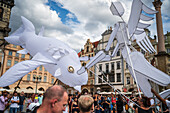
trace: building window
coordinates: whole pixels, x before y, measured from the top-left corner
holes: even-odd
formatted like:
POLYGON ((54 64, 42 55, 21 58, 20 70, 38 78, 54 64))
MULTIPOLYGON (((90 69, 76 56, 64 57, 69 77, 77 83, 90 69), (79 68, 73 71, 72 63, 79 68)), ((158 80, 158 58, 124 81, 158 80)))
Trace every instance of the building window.
MULTIPOLYGON (((3 8, 0 8, 0 18, 2 21, 3 15, 3 8)), ((3 4, 2 3, 2 5, 3 5, 3 4)))
POLYGON ((27 80, 30 81, 30 74, 27 75, 27 80))
POLYGON ((106 73, 109 73, 109 63, 106 63, 106 73))
POLYGON ((21 58, 25 58, 25 54, 23 54, 22 53, 21 58))
POLYGON ((111 64, 111 70, 114 71, 114 70, 115 66, 114 68, 115 63, 113 61, 111 64))
POLYGON ((8 55, 11 56, 12 56, 12 51, 9 51, 8 55))
POLYGON ((17 54, 14 56, 19 57, 19 53, 15 53, 17 54))
POLYGON ((18 46, 14 45, 12 46, 15 48, 18 46))
POLYGON ((83 66, 85 66, 87 64, 83 62, 82 65, 83 66))
POLYGON ((102 75, 97 75, 99 76, 98 79, 98 83, 102 83, 102 75))
POLYGON ((167 48, 167 53, 170 53, 170 48, 167 48))
POLYGON ((40 74, 38 80, 40 82, 42 77, 40 74))
POLYGON ((18 62, 19 61, 14 61, 14 64, 17 64, 18 62))
POLYGON ((36 79, 35 76, 37 75, 33 75, 33 81, 37 80, 36 79))
POLYGON ((32 56, 29 56, 29 59, 32 59, 32 56))
POLYGON ((42 64, 39 68, 39 71, 42 71, 42 64))
POLYGON ((54 78, 52 78, 51 81, 52 85, 54 82, 54 78))
POLYGON ((45 73, 47 71, 44 67, 45 73))
POLYGON ((89 52, 89 46, 87 46, 87 47, 86 50, 87 48, 86 52, 89 52))
POLYGON ((109 77, 110 82, 115 82, 115 78, 114 74, 110 74, 109 77))
POLYGON ((110 55, 112 55, 113 51, 110 51, 110 55))
POLYGON ((103 71, 102 70, 102 64, 99 64, 99 72, 103 71))
POLYGON ((116 56, 120 56, 120 50, 118 51, 116 56))
POLYGON ((93 80, 90 80, 90 84, 92 85, 93 84, 93 80))
POLYGON ((48 81, 47 80, 47 76, 44 76, 44 82, 48 81))
POLYGON ((121 73, 117 73, 117 82, 121 82, 121 73))
POLYGON ((117 64, 117 69, 120 69, 120 61, 116 62, 117 64))
POLYGON ((107 75, 103 75, 103 78, 104 82, 107 82, 107 75))
POLYGON ((136 84, 135 80, 134 79, 134 84, 136 84))
POLYGON ((130 77, 126 77, 126 84, 130 84, 130 77))
POLYGON ((128 63, 126 63, 126 69, 128 69, 128 63))
POLYGON ((93 75, 93 74, 90 70, 90 77, 94 76, 93 75))
POLYGON ((7 62, 7 66, 11 66, 11 60, 8 60, 7 62))
POLYGON ((141 48, 141 52, 144 56, 145 55, 145 51, 142 49, 141 48))

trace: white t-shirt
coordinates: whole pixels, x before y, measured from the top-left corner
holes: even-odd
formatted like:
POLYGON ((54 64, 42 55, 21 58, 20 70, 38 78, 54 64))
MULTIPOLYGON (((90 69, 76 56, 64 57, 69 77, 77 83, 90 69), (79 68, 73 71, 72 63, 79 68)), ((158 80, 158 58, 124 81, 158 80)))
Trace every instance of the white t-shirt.
POLYGON ((151 99, 150 102, 151 105, 154 105, 154 99, 151 99))
POLYGON ((168 100, 166 100, 167 107, 170 108, 170 101, 168 100))
MULTIPOLYGON (((14 108, 18 108, 18 103, 11 103, 11 106, 10 107, 14 108)), ((12 102, 12 100, 15 101, 19 101, 19 97, 15 96, 14 95, 11 99, 12 102)))

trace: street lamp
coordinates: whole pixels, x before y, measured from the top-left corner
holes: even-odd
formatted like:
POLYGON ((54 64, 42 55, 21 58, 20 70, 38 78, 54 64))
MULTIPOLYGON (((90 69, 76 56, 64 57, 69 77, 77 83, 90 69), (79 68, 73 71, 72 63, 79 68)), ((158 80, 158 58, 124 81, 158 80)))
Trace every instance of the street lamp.
POLYGON ((41 80, 42 77, 39 75, 34 75, 33 78, 36 79, 36 86, 35 93, 37 93, 37 88, 38 80, 42 81, 41 80))

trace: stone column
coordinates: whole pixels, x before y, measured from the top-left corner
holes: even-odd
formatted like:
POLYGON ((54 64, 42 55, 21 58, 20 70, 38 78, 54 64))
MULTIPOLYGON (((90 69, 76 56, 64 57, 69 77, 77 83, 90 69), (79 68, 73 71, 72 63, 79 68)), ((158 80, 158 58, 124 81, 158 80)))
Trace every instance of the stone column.
POLYGON ((163 31, 162 19, 161 12, 161 8, 162 2, 159 0, 155 0, 153 3, 154 6, 157 12, 158 11, 157 15, 156 13, 156 22, 157 28, 158 44, 158 54, 154 56, 158 57, 157 58, 158 64, 158 69, 159 69, 164 72, 167 73, 167 63, 168 55, 165 50, 165 43, 163 31))
POLYGON ((157 12, 158 11, 157 15, 156 13, 156 21, 157 29, 158 43, 158 53, 163 52, 165 52, 165 46, 164 39, 163 28, 162 21, 161 12, 161 8, 162 2, 159 0, 155 0, 153 3, 154 6, 157 12))
MULTIPOLYGON (((161 12, 161 8, 162 2, 159 0, 154 0, 153 4, 157 12, 158 10, 158 13, 156 15, 156 22, 157 28, 158 44, 158 53, 159 54, 155 55, 157 59, 158 65, 158 67, 157 68, 162 71, 166 73, 168 73, 167 70, 168 58, 170 57, 169 54, 166 53, 165 48, 165 43, 163 31, 162 19, 161 12)), ((160 92, 158 91, 163 91, 161 90, 165 88, 159 86, 159 89, 158 86, 155 84, 153 84, 155 91, 160 92)), ((170 85, 168 85, 165 89, 169 87, 170 87, 170 85)))

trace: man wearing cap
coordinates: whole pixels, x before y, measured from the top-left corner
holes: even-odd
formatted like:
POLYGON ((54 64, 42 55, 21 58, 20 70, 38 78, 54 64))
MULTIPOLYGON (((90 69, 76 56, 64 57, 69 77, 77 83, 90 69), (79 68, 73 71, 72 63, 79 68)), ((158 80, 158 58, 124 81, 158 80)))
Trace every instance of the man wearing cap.
POLYGON ((6 105, 8 100, 7 95, 7 91, 5 90, 4 89, 3 94, 0 98, 0 113, 3 113, 5 109, 5 105, 6 105))

